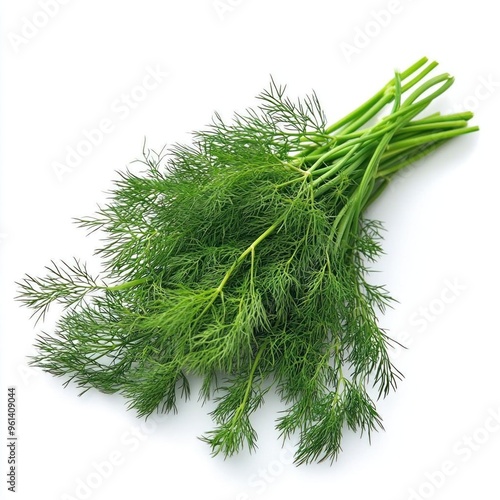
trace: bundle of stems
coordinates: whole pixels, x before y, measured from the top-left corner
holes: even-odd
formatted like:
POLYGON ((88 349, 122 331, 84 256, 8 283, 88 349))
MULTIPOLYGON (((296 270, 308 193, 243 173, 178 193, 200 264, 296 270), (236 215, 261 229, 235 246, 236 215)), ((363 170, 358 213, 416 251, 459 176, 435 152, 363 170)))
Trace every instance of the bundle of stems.
POLYGON ((37 353, 31 363, 82 388, 83 393, 91 387, 107 393, 121 393, 140 416, 176 409, 177 397, 189 397, 189 377, 202 377, 201 399, 215 398, 214 429, 202 436, 215 454, 231 455, 244 447, 255 448, 257 436, 250 419, 272 386, 286 407, 275 423, 281 437, 297 440, 296 464, 337 459, 343 433, 346 428, 369 434, 383 426, 374 399, 386 396, 402 376, 389 359, 392 340, 380 326, 377 317, 393 301, 384 287, 368 282, 369 266, 381 254, 381 223, 364 217, 365 209, 381 194, 395 174, 452 138, 478 129, 467 125, 473 113, 419 115, 454 83, 449 74, 428 75, 438 65, 423 58, 395 76, 374 96, 336 123, 328 125, 316 94, 293 102, 274 81, 258 96, 259 104, 226 122, 217 114, 208 128, 194 134, 192 145, 176 145, 164 154, 144 151, 145 170, 139 174, 121 172, 107 204, 90 217, 77 220, 80 227, 103 234, 97 253, 103 264, 102 276, 92 276, 80 260, 49 264, 43 277, 24 276, 18 297, 41 320, 53 302, 64 307, 54 333, 42 333, 36 341, 37 353))

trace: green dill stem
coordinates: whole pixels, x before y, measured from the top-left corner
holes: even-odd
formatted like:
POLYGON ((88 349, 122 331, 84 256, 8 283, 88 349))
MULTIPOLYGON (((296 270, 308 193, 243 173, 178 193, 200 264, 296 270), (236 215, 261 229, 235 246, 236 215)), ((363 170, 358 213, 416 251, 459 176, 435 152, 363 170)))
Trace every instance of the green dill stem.
POLYGON ((367 202, 373 189, 374 178, 383 154, 387 147, 395 132, 394 130, 393 132, 389 133, 381 140, 366 169, 360 184, 357 189, 356 195, 356 204, 355 213, 353 217, 355 221, 359 218, 366 205, 367 202))
MULTIPOLYGON (((391 139, 394 132, 387 134, 378 145, 366 169, 361 182, 357 188, 355 193, 348 203, 344 206, 345 212, 342 217, 338 217, 335 221, 334 227, 337 226, 336 230, 337 238, 335 244, 335 251, 341 253, 341 248, 345 243, 344 239, 349 237, 349 233, 348 228, 357 222, 359 216, 363 210, 372 190, 373 184, 373 171, 377 169, 382 154, 391 139), (340 220, 339 224, 336 223, 340 220)), ((324 185, 316 191, 318 197, 324 191, 324 185)))
MULTIPOLYGON (((326 131, 329 134, 345 125, 351 121, 356 119, 374 106, 386 93, 387 89, 393 85, 395 80, 391 79, 384 87, 371 98, 353 111, 337 122, 328 127, 326 131)), ((415 63, 406 70, 401 73, 401 78, 404 79, 414 73, 428 62, 428 58, 424 57, 415 63)), ((426 75, 424 75, 408 84, 410 87, 416 83, 426 75)), ((432 69, 438 64, 436 63, 431 63, 432 69)), ((407 89, 404 86, 403 91, 407 89)))
POLYGON ((379 198, 379 197, 388 186, 390 182, 390 178, 389 177, 385 177, 385 178, 380 179, 378 183, 376 183, 374 188, 368 200, 367 201, 365 206, 367 207, 372 204, 375 200, 379 198))
POLYGON ((448 73, 444 73, 430 79, 424 83, 413 92, 404 102, 401 107, 403 108, 412 104, 416 102, 418 97, 422 96, 422 95, 433 87, 443 82, 444 83, 440 87, 430 94, 418 101, 419 104, 430 103, 437 97, 446 91, 454 82, 454 78, 449 75, 448 73))
POLYGON ((302 182, 304 181, 304 177, 306 177, 310 175, 308 171, 304 171, 300 170, 299 171, 302 175, 299 177, 294 178, 290 180, 276 185, 275 188, 278 189, 298 182, 302 182))
MULTIPOLYGON (((374 178, 383 177, 396 172, 430 153, 445 141, 454 137, 474 132, 479 130, 478 126, 468 127, 464 126, 467 122, 463 122, 462 126, 448 130, 426 134, 386 144, 385 148, 380 158, 380 166, 377 172, 372 174, 374 178), (413 148, 417 151, 412 153, 413 148), (390 163, 386 163, 388 159, 390 163)), ((320 196, 340 182, 340 178, 334 177, 331 181, 325 182, 349 162, 343 161, 317 170, 315 174, 321 174, 320 177, 315 178, 313 183, 316 188, 316 196, 320 196)), ((354 158, 348 158, 350 165, 345 169, 345 173, 350 173, 363 163, 361 153, 354 158)), ((363 152, 371 150, 369 144, 363 152)), ((393 135, 398 136, 397 132, 393 135)))
POLYGON ((258 350, 252 365, 248 378, 246 389, 241 403, 235 413, 232 419, 238 419, 245 410, 246 406, 247 406, 251 391, 254 380, 256 370, 259 364, 264 351, 269 343, 269 339, 262 343, 258 350))
POLYGON ((344 139, 344 134, 347 136, 356 130, 372 118, 394 99, 392 93, 386 93, 379 101, 356 120, 340 132, 339 135, 331 136, 331 140, 329 143, 315 149, 309 148, 312 153, 305 156, 302 155, 306 161, 317 160, 316 162, 308 171, 312 171, 323 162, 335 155, 341 155, 342 148, 346 150, 349 146, 342 144, 335 148, 330 147, 340 139, 344 139))
POLYGON ((471 112, 465 112, 446 115, 442 115, 438 112, 418 120, 413 121, 412 124, 423 124, 437 121, 438 122, 454 121, 459 120, 463 120, 468 121, 474 117, 474 114, 471 112))
MULTIPOLYGON (((387 104, 394 98, 393 88, 395 83, 395 78, 393 78, 380 90, 373 96, 360 106, 344 117, 327 128, 325 132, 329 135, 345 126, 342 132, 347 133, 359 127, 373 117, 387 104)), ((402 92, 412 87, 421 80, 433 69, 437 66, 437 62, 431 62, 426 68, 409 82, 402 87, 402 92)), ((400 78, 403 80, 413 74, 428 62, 428 59, 424 57, 415 63, 406 70, 400 73, 400 78)), ((311 146, 296 155, 296 157, 308 157, 311 152, 323 152, 328 149, 328 144, 318 149, 316 146, 311 146)))
POLYGON ((479 127, 475 126, 464 128, 428 134, 423 136, 419 136, 414 138, 395 142, 387 146, 387 152, 398 150, 406 149, 423 144, 429 142, 433 142, 444 139, 448 139, 456 136, 474 132, 479 130, 479 127))
MULTIPOLYGON (((453 137, 465 133, 462 129, 466 129, 467 121, 463 120, 452 120, 448 121, 443 119, 434 123, 430 122, 423 123, 413 126, 418 121, 411 121, 408 126, 405 126, 396 131, 394 138, 408 139, 407 135, 413 139, 418 131, 433 130, 435 134, 441 129, 449 130, 450 129, 461 129, 457 134, 449 134, 453 137)), ((390 128, 387 126, 369 134, 365 138, 361 138, 361 142, 368 138, 372 140, 382 136, 395 126, 393 123, 390 128)), ((320 168, 316 167, 316 169, 310 168, 309 171, 313 170, 316 178, 328 172, 333 168, 337 168, 338 164, 325 166, 323 162, 320 168)), ((396 156, 399 156, 403 153, 399 150, 385 151, 381 161, 386 161, 396 156)), ((342 156, 339 154, 332 154, 333 157, 342 156)), ((405 156, 405 160, 409 153, 407 152, 405 156)), ((325 154, 324 157, 326 158, 329 156, 325 154)), ((360 133, 356 135, 360 138, 360 133)), ((289 183, 297 181, 295 179, 289 183)), ((429 140, 427 138, 423 143, 429 140)), ((361 132, 366 134, 366 131, 361 132)), ((418 149, 420 153, 421 148, 418 149)), ((413 147, 406 149, 412 149, 413 147)))
MULTIPOLYGON (((399 106, 399 101, 404 87, 409 88, 411 84, 401 87, 398 74, 395 79, 394 96, 395 104, 391 113, 370 129, 366 130, 362 135, 332 148, 329 152, 321 154, 314 164, 310 168, 308 172, 312 172, 327 161, 344 154, 342 161, 329 167, 320 168, 321 175, 313 181, 316 191, 316 195, 321 195, 334 185, 325 182, 352 161, 352 157, 356 151, 358 143, 372 143, 378 137, 385 137, 379 143, 364 175, 364 179, 370 179, 371 185, 377 173, 378 164, 385 159, 405 149, 410 149, 428 142, 435 142, 476 131, 477 127, 467 127, 467 120, 444 120, 438 114, 427 118, 427 122, 410 125, 412 119, 424 109, 438 96, 447 90, 453 83, 454 79, 446 73, 437 76, 427 81, 418 88, 399 106), (397 132, 411 137, 391 143, 390 141, 397 132), (424 94, 435 87, 439 87, 425 97, 418 99, 424 94), (418 134, 419 131, 433 130, 430 134, 418 134), (407 131, 403 128, 408 124, 407 131)), ((363 195, 357 194, 366 202, 371 198, 366 181, 362 187, 363 195)), ((418 75, 410 83, 413 85, 421 79, 423 75, 418 75)), ((470 118, 472 114, 464 113, 463 118, 470 118)), ((306 159, 314 156, 310 155, 306 159)))
MULTIPOLYGON (((411 80, 402 86, 401 91, 403 93, 420 81, 435 68, 439 65, 436 61, 433 61, 417 75, 411 80)), ((413 71, 409 74, 405 72, 400 74, 402 81, 408 76, 415 72, 413 71)))
POLYGON ((104 289, 104 290, 113 292, 114 291, 119 291, 134 287, 149 281, 149 278, 139 278, 141 279, 137 279, 117 285, 111 286, 103 286, 98 288, 100 289, 104 289))
POLYGON ((380 100, 356 120, 341 130, 341 134, 347 134, 358 129, 372 118, 384 108, 388 104, 394 99, 394 94, 391 89, 388 89, 380 100))
POLYGON ((449 129, 458 128, 462 128, 467 126, 467 120, 450 120, 448 121, 443 121, 429 122, 417 124, 413 124, 411 123, 406 127, 401 130, 401 134, 411 134, 423 130, 433 130, 437 128, 451 128, 449 129))
POLYGON ((397 156, 386 162, 382 161, 376 176, 378 178, 386 178, 397 172, 403 168, 426 156, 443 144, 447 140, 440 140, 442 141, 430 142, 425 144, 411 149, 410 151, 406 150, 403 152, 399 151, 397 156))
MULTIPOLYGON (((372 191, 374 183, 374 175, 377 170, 382 156, 392 138, 398 129, 404 125, 409 120, 405 118, 396 119, 392 118, 394 121, 394 127, 388 131, 378 143, 372 156, 363 174, 361 181, 349 202, 345 206, 346 213, 341 219, 337 218, 333 226, 337 226, 339 220, 341 221, 338 227, 337 238, 335 244, 335 250, 340 253, 341 246, 344 242, 344 238, 349 238, 349 233, 348 229, 352 224, 356 224, 372 191)), ((401 105, 401 95, 402 93, 400 76, 397 72, 394 81, 394 103, 391 116, 395 116, 401 105)), ((320 196, 325 189, 324 185, 316 188, 316 195, 320 196)), ((320 185, 323 176, 318 179, 320 185)))
MULTIPOLYGON (((351 164, 343 170, 342 174, 348 176, 354 173, 357 169, 363 165, 370 153, 373 148, 372 146, 368 145, 359 152, 351 162, 351 164)), ((342 182, 343 176, 337 175, 332 178, 327 179, 329 180, 323 179, 321 186, 323 194, 335 186, 342 182)), ((334 164, 317 170, 315 173, 318 175, 322 175, 326 173, 331 172, 335 169, 338 164, 334 164)))
MULTIPOLYGON (((304 161, 316 160, 314 164, 307 170, 312 172, 328 160, 344 157, 346 152, 349 152, 354 145, 359 144, 366 143, 382 136, 388 132, 398 124, 387 124, 387 122, 379 122, 379 123, 370 128, 365 129, 356 134, 353 138, 334 147, 325 153, 318 153, 312 154, 304 158, 304 161)), ((339 140, 344 138, 342 136, 338 136, 339 140)), ((407 113, 412 112, 411 108, 407 113)))
MULTIPOLYGON (((394 122, 394 118, 401 118, 408 122, 422 111, 438 96, 453 84, 453 78, 446 74, 442 74, 433 78, 414 91, 404 102, 399 109, 395 109, 378 123, 359 137, 333 148, 323 153, 321 148, 314 153, 306 156, 304 161, 313 160, 317 160, 308 171, 313 171, 325 161, 342 155, 344 151, 350 149, 352 145, 358 142, 363 142, 370 138, 370 133, 374 134, 374 138, 384 134, 384 126, 389 122, 394 123, 387 128, 401 127, 400 123, 394 122), (417 102, 415 102, 424 92, 441 83, 443 83, 439 88, 426 97, 417 102)), ((386 94, 382 100, 373 108, 377 110, 374 115, 397 96, 401 96, 404 87, 400 87, 397 92, 393 91, 390 95, 386 94)), ((349 134, 355 130, 349 127, 345 129, 349 134)), ((358 128, 362 124, 361 122, 356 124, 358 128)))
MULTIPOLYGON (((366 204, 367 207, 376 200, 388 186, 393 176, 402 169, 414 163, 420 159, 428 155, 438 148, 450 138, 438 140, 434 142, 426 142, 425 145, 415 146, 411 149, 416 151, 414 152, 406 150, 404 152, 398 151, 398 156, 394 158, 386 165, 382 161, 376 176, 374 177, 380 181, 373 190, 366 204)), ((471 127, 465 130, 472 132, 471 128, 478 130, 478 127, 471 127)))
MULTIPOLYGON (((324 163, 328 160, 334 159, 343 155, 344 151, 349 150, 352 145, 365 142, 381 137, 398 124, 392 124, 379 127, 376 125, 371 129, 366 129, 339 137, 339 139, 352 139, 348 144, 343 143, 326 153, 322 154, 310 168, 306 172, 315 173, 315 175, 320 175, 327 172, 332 166, 325 167, 324 163)), ((407 134, 413 137, 415 132, 422 130, 433 130, 441 128, 458 128, 465 127, 468 123, 464 120, 459 120, 451 121, 441 120, 439 121, 422 123, 422 124, 412 121, 407 125, 396 131, 395 137, 405 136, 407 134)), ((295 180, 288 182, 292 184, 295 180)))
POLYGON ((226 273, 224 277, 219 285, 216 290, 219 294, 221 292, 235 270, 245 259, 248 255, 254 252, 256 247, 265 239, 272 233, 273 233, 280 224, 284 217, 282 216, 257 238, 249 245, 245 251, 240 254, 240 255, 226 273))
MULTIPOLYGON (((465 126, 469 120, 473 117, 473 113, 463 113, 443 116, 436 113, 435 116, 428 116, 427 118, 411 121, 395 135, 401 135, 406 133, 435 128, 459 128, 465 126)), ((336 137, 337 142, 344 141, 361 137, 369 129, 364 129, 336 137)), ((371 129, 374 130, 370 137, 375 138, 384 134, 390 128, 379 128, 375 126, 371 129)))
POLYGON ((314 154, 304 158, 304 161, 311 160, 316 160, 314 164, 306 172, 312 173, 319 167, 329 160, 342 157, 345 157, 345 152, 349 153, 354 145, 366 143, 370 140, 372 140, 382 136, 390 130, 394 125, 388 125, 384 124, 380 126, 376 125, 362 131, 361 135, 357 134, 351 139, 332 148, 328 151, 320 155, 314 154))
POLYGON ((206 313, 214 303, 217 298, 221 295, 226 284, 230 279, 232 274, 241 264, 249 254, 253 255, 257 246, 271 234, 272 234, 281 223, 285 216, 283 215, 256 239, 243 251, 233 263, 226 273, 218 286, 215 290, 207 304, 198 317, 196 321, 199 321, 206 313))
MULTIPOLYGON (((361 145, 361 143, 358 143, 350 149, 342 160, 337 163, 335 163, 331 166, 325 168, 323 173, 312 182, 313 186, 316 190, 316 195, 319 195, 323 193, 327 190, 324 186, 328 185, 325 182, 334 175, 338 173, 341 168, 350 163, 349 167, 344 171, 348 173, 358 166, 362 164, 364 157, 371 148, 370 144, 366 145, 358 154, 355 154, 361 145)), ((332 183, 328 183, 330 189, 333 185, 332 183)))
POLYGON ((338 379, 336 384, 335 391, 331 406, 331 411, 333 411, 336 404, 340 399, 342 392, 341 388, 345 387, 347 380, 343 373, 342 362, 341 348, 338 342, 337 342, 334 349, 336 357, 337 365, 336 367, 337 371, 338 379))

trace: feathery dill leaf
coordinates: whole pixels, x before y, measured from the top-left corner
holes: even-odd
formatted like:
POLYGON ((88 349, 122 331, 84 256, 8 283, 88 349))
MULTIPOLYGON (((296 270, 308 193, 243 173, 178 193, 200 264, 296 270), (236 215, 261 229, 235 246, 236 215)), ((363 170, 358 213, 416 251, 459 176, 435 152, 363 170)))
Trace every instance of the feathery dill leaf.
POLYGON ((42 333, 35 342, 38 352, 31 363, 82 388, 122 394, 139 416, 176 410, 177 398, 190 396, 189 377, 202 377, 201 399, 215 398, 216 406, 211 415, 216 427, 201 438, 212 447, 212 453, 230 456, 245 447, 254 450, 258 439, 250 419, 272 386, 287 407, 275 424, 283 439, 297 439, 296 464, 337 459, 345 429, 369 435, 383 426, 370 392, 385 398, 403 376, 390 360, 391 339, 379 325, 378 314, 393 303, 385 287, 369 283, 370 266, 381 253, 381 222, 367 219, 363 214, 398 171, 452 138, 478 129, 467 125, 472 113, 418 117, 454 80, 446 74, 426 79, 436 63, 422 59, 387 83, 378 93, 344 118, 329 126, 316 94, 294 102, 274 80, 258 97, 258 106, 236 115, 230 124, 216 114, 210 126, 193 134, 192 145, 178 145, 157 154, 145 150, 142 173, 121 172, 107 202, 93 216, 76 220, 80 227, 103 236, 96 254, 103 262, 102 277, 92 277, 81 260, 47 266, 47 273, 39 278, 28 275, 19 284, 19 300, 42 320, 53 302, 65 307, 53 334, 42 333), (375 117, 385 110, 386 114, 373 123, 375 117))

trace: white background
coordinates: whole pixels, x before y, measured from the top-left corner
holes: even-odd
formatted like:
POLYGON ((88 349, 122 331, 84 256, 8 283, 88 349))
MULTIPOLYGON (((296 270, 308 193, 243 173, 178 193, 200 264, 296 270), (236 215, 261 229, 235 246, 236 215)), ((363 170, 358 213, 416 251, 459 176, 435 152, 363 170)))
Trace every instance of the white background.
POLYGON ((7 499, 5 403, 8 385, 18 387, 18 499, 204 498, 221 500, 282 498, 403 499, 500 498, 500 409, 498 223, 498 126, 500 83, 498 17, 489 1, 367 0, 355 2, 268 0, 117 1, 46 1, 50 16, 43 14, 43 0, 1 2, 1 224, 1 355, 0 496, 7 499), (209 406, 202 409, 195 398, 179 407, 179 415, 154 416, 147 426, 126 410, 123 399, 91 392, 78 399, 75 387, 62 388, 60 380, 25 366, 33 341, 42 328, 28 319, 29 313, 13 300, 16 282, 27 272, 39 275, 49 260, 77 256, 90 260, 94 243, 73 225, 71 218, 91 214, 120 169, 141 155, 144 138, 152 149, 189 139, 189 133, 208 124, 215 109, 227 115, 255 103, 253 97, 268 83, 270 73, 296 96, 316 89, 331 122, 361 103, 390 79, 395 68, 403 69, 424 55, 441 62, 440 68, 456 76, 456 83, 435 107, 444 111, 473 108, 482 132, 456 140, 400 176, 369 213, 386 222, 385 255, 379 262, 377 279, 385 283, 400 303, 381 320, 392 336, 406 343, 408 350, 394 352, 394 360, 406 377, 397 391, 379 404, 386 431, 373 435, 372 444, 348 433, 338 463, 296 467, 290 464, 293 442, 282 450, 272 423, 281 405, 270 396, 254 420, 260 438, 258 451, 250 456, 245 452, 232 459, 210 458, 208 447, 195 437, 210 429, 209 406), (64 163, 68 148, 74 148, 105 119, 109 131, 78 165, 61 174, 53 170, 56 162, 64 163), (137 89, 150 69, 157 71, 157 88, 137 89), (124 104, 128 93, 141 100, 124 104))

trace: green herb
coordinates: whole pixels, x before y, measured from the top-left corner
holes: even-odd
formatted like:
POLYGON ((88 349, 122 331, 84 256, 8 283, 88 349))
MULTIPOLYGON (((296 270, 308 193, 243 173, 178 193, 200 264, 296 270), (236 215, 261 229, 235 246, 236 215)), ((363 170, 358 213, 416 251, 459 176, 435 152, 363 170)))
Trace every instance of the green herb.
POLYGON ((364 217, 365 209, 379 196, 395 174, 455 136, 478 130, 467 125, 472 113, 418 115, 454 83, 449 74, 427 77, 437 64, 424 58, 400 73, 364 104, 333 125, 328 124, 315 94, 295 102, 274 81, 258 96, 259 105, 227 123, 217 114, 208 129, 195 133, 192 145, 177 145, 164 154, 144 151, 145 171, 138 175, 128 171, 121 173, 109 202, 92 217, 78 220, 80 227, 105 235, 96 254, 103 260, 103 277, 92 277, 81 261, 48 265, 46 274, 39 278, 28 276, 21 282, 19 299, 42 320, 52 302, 65 306, 54 333, 40 335, 33 364, 82 388, 122 394, 140 416, 175 410, 178 396, 189 397, 189 377, 202 377, 201 398, 215 398, 217 405, 211 413, 216 427, 201 438, 211 446, 213 454, 232 455, 246 445, 251 451, 256 445, 256 434, 250 419, 272 386, 287 407, 275 422, 281 437, 297 439, 296 464, 337 458, 345 428, 368 433, 383 427, 372 397, 385 397, 402 376, 390 361, 389 350, 394 342, 378 324, 377 314, 393 301, 384 288, 367 282, 370 264, 381 254, 381 223, 364 217))

